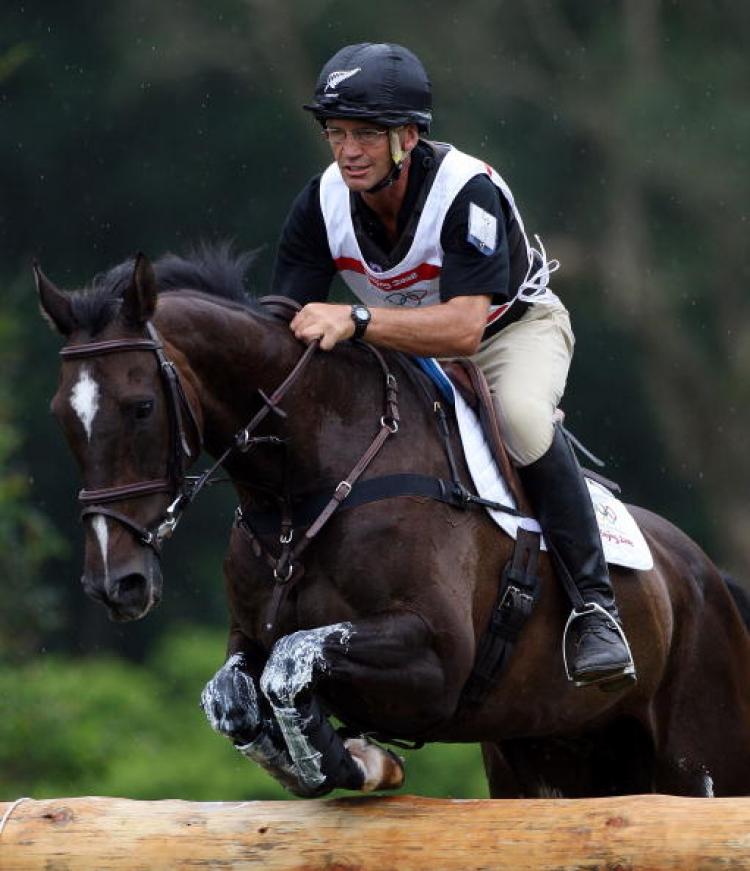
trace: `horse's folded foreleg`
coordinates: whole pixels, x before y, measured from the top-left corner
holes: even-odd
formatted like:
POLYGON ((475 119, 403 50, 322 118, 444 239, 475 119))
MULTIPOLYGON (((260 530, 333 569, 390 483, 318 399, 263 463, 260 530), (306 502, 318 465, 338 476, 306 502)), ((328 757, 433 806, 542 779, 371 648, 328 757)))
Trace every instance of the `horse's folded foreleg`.
POLYGON ((364 784, 366 777, 362 768, 347 750, 342 740, 328 720, 312 690, 318 678, 326 669, 325 648, 333 643, 345 647, 353 629, 350 624, 341 623, 306 631, 298 631, 277 641, 261 678, 261 689, 270 702, 294 766, 297 779, 307 795, 321 795, 337 787, 359 790, 364 784))
POLYGON ((201 705, 212 728, 232 741, 239 752, 261 766, 287 788, 294 790, 296 783, 295 768, 287 750, 285 741, 268 703, 257 691, 255 680, 249 672, 243 653, 234 653, 206 685, 201 695, 201 705))
POLYGON ((343 740, 327 719, 315 694, 316 683, 324 677, 331 685, 340 682, 346 687, 355 686, 360 694, 367 695, 371 689, 376 693, 406 697, 416 709, 424 707, 428 717, 435 714, 436 697, 445 702, 442 668, 430 645, 430 633, 423 621, 413 613, 374 617, 355 623, 339 623, 293 633, 276 641, 261 678, 261 690, 272 706, 299 781, 308 795, 319 795, 336 788, 367 790, 397 788, 403 781, 403 769, 398 757, 363 738, 343 740))

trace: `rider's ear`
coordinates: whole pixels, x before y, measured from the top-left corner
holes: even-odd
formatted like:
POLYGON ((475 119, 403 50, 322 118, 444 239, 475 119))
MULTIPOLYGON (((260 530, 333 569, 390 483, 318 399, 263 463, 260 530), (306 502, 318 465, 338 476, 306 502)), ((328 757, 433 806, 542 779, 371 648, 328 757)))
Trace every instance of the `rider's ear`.
POLYGON ((403 143, 402 145, 403 149, 406 153, 410 153, 417 144, 419 140, 419 134, 417 126, 414 124, 407 124, 404 128, 403 143))
POLYGON ((131 282, 123 293, 123 305, 122 312, 126 320, 137 326, 141 326, 152 317, 156 306, 157 288, 155 273, 149 260, 144 254, 139 252, 136 258, 131 282))
POLYGON ((76 323, 70 300, 67 294, 58 289, 43 273, 37 261, 34 261, 32 266, 42 314, 55 329, 64 336, 69 336, 76 327, 76 323))

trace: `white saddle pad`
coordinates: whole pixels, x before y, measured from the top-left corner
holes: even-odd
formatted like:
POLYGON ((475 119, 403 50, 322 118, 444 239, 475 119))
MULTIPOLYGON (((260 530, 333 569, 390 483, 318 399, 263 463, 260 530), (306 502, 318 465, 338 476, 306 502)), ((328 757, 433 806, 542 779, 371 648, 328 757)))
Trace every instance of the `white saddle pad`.
MULTIPOLYGON (((586 479, 596 513, 605 555, 608 563, 639 570, 647 570, 653 567, 653 559, 647 543, 627 507, 609 491, 595 481, 586 479)), ((469 470, 478 494, 484 498, 512 508, 517 507, 514 499, 498 470, 477 417, 451 384, 455 398, 455 411, 469 470)), ((498 510, 486 509, 494 521, 509 535, 515 539, 519 526, 537 533, 541 531, 537 520, 517 517, 498 510)), ((546 548, 542 539, 542 548, 546 548)))

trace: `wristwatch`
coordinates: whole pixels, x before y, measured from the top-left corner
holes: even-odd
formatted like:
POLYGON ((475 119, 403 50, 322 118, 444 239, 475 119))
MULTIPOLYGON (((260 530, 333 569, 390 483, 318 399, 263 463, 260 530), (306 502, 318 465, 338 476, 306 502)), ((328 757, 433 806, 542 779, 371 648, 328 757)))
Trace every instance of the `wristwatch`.
POLYGON ((367 328, 371 320, 371 313, 368 307, 364 304, 358 303, 351 306, 351 317, 355 325, 355 330, 353 336, 354 339, 361 339, 364 335, 367 328))

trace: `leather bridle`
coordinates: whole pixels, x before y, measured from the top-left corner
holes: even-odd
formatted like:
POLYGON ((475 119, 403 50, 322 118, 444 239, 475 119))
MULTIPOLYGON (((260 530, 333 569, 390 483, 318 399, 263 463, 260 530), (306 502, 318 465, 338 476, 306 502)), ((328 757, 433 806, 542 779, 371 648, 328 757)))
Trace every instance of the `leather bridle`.
POLYGON ((145 328, 149 338, 122 338, 67 346, 61 349, 60 356, 65 360, 86 359, 110 354, 149 351, 155 354, 165 391, 170 433, 170 445, 165 477, 97 489, 80 489, 77 500, 82 504, 81 519, 97 514, 109 517, 131 530, 140 542, 151 547, 158 552, 161 542, 173 533, 186 500, 190 501, 192 489, 185 473, 189 463, 194 457, 185 427, 185 418, 189 420, 196 437, 195 456, 200 452, 202 445, 200 424, 187 396, 174 363, 167 358, 159 335, 151 322, 146 322, 145 328), (142 526, 130 517, 110 507, 114 503, 164 492, 176 497, 157 521, 149 527, 142 526))

